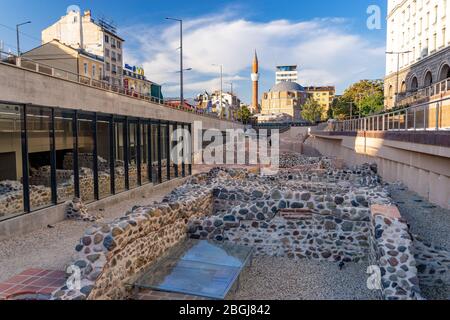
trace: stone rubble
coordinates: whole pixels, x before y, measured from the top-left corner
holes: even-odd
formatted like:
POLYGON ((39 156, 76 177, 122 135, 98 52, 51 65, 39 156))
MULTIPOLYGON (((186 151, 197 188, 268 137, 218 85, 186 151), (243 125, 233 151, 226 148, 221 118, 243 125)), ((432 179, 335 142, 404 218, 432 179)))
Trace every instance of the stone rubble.
POLYGON ((71 220, 89 222, 95 222, 100 220, 104 217, 98 216, 100 215, 94 216, 90 214, 89 213, 87 208, 84 204, 79 198, 75 198, 71 201, 67 201, 65 204, 66 208, 65 209, 65 215, 66 219, 71 220))

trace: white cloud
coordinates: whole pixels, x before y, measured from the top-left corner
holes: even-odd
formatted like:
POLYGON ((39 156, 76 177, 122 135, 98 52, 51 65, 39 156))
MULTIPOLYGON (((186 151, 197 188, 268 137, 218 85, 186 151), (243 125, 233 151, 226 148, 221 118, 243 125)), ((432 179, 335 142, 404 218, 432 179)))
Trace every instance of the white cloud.
MULTIPOLYGON (((382 77, 384 70, 384 47, 374 45, 360 35, 352 33, 346 30, 347 21, 340 18, 314 19, 309 21, 297 22, 279 20, 262 23, 235 17, 228 11, 220 15, 208 16, 186 21, 184 25, 184 66, 194 69, 185 74, 185 84, 186 96, 193 96, 200 92, 219 88, 218 67, 211 64, 223 64, 226 80, 236 82, 235 87, 245 101, 249 101, 251 88, 249 76, 254 49, 258 51, 263 82, 271 84, 274 78, 274 67, 279 64, 298 64, 300 68, 300 84, 305 85, 335 85, 341 90, 349 84, 362 78, 382 77)), ((176 72, 179 68, 179 25, 174 22, 155 27, 143 25, 127 27, 120 32, 127 38, 126 60, 144 66, 150 79, 165 84, 165 92, 167 96, 177 95, 179 90, 178 85, 179 77, 176 72)), ((260 88, 264 91, 271 88, 260 88)))

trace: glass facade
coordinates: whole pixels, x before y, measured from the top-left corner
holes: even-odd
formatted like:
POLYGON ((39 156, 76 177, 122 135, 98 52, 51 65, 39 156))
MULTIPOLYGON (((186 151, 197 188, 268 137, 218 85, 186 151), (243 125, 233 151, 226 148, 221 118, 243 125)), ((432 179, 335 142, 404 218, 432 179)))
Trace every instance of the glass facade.
POLYGON ((47 207, 52 205, 51 173, 51 139, 50 130, 52 114, 51 109, 32 106, 26 109, 26 126, 28 145, 28 178, 30 189, 29 193, 31 210, 36 210, 47 207))
POLYGON ((86 202, 91 202, 150 183, 156 184, 189 174, 189 166, 183 164, 184 158, 175 156, 171 160, 170 151, 176 144, 176 128, 190 128, 186 123, 167 122, 151 119, 121 117, 113 115, 39 106, 4 104, 0 104, 0 221, 62 203, 77 197, 86 202))

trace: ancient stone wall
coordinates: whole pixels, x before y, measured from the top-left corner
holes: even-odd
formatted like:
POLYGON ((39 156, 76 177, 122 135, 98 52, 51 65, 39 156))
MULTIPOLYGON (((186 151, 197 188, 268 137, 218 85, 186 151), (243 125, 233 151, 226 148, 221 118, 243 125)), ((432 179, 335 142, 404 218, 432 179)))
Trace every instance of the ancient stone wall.
POLYGON ((63 288, 54 294, 54 299, 122 299, 128 297, 131 293, 127 284, 132 283, 136 276, 150 264, 163 255, 166 251, 186 238, 186 230, 189 219, 211 213, 213 204, 212 194, 199 194, 199 198, 180 198, 179 203, 163 203, 154 206, 138 208, 128 215, 104 226, 95 226, 87 230, 76 249, 77 253, 77 260, 74 264, 81 269, 82 281, 82 288, 78 291, 73 291, 63 288))
POLYGON ((422 299, 420 292, 418 274, 416 266, 416 262, 413 252, 413 240, 410 235, 408 225, 401 217, 396 206, 378 206, 376 205, 371 207, 372 213, 371 226, 371 242, 370 259, 372 263, 380 268, 381 274, 381 293, 384 299, 391 300, 399 300, 422 299))
POLYGON ((338 262, 342 264, 369 260, 381 270, 380 288, 383 297, 387 299, 420 299, 416 267, 407 226, 400 217, 385 217, 373 208, 390 205, 391 201, 388 194, 376 173, 376 166, 365 165, 352 169, 337 169, 324 165, 325 169, 286 170, 273 177, 261 176, 237 169, 216 169, 189 178, 187 182, 166 196, 160 204, 135 208, 125 216, 103 226, 95 226, 89 229, 76 248, 77 253, 75 264, 81 269, 82 281, 81 291, 64 288, 54 293, 54 299, 124 299, 130 296, 129 285, 153 262, 179 242, 187 238, 225 241, 254 247, 256 255, 284 256, 295 259, 305 258, 338 262))

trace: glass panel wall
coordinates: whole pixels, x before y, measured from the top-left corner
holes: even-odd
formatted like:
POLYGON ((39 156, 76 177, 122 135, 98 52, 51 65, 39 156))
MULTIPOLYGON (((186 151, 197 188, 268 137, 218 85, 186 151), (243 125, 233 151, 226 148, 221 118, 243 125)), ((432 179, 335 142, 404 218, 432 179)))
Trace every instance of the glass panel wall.
POLYGON ((30 197, 30 210, 37 210, 52 205, 51 176, 51 143, 50 139, 51 115, 51 109, 45 108, 28 106, 26 110, 27 116, 26 122, 27 128, 29 181, 30 187, 29 191, 30 197))
POLYGON ((24 207, 23 208, 22 165, 21 122, 21 114, 22 106, 0 104, 0 221, 14 216, 23 213, 24 207))
POLYGON ((120 121, 116 121, 115 124, 115 183, 115 192, 118 193, 125 191, 125 157, 124 150, 125 152, 124 133, 124 122, 120 121))
POLYGON ((111 147, 110 136, 110 124, 109 119, 105 118, 99 118, 97 121, 97 146, 98 164, 97 162, 98 170, 98 175, 99 197, 101 199, 107 197, 111 195, 111 174, 110 170, 111 162, 110 151, 111 147))
POLYGON ((148 132, 148 125, 146 124, 142 124, 141 122, 140 127, 140 147, 141 169, 141 181, 142 185, 146 184, 150 182, 149 170, 149 153, 148 132))
POLYGON ((161 161, 162 169, 162 174, 161 178, 162 182, 164 182, 168 181, 168 174, 170 173, 168 169, 168 140, 169 138, 167 132, 167 128, 168 128, 166 124, 161 124, 160 132, 161 134, 160 138, 161 142, 160 141, 161 147, 161 157, 162 163, 161 161))
POLYGON ((176 125, 170 123, 169 128, 169 132, 170 146, 169 151, 171 167, 171 176, 170 174, 171 179, 178 178, 179 174, 178 169, 179 168, 178 163, 178 158, 176 146, 177 146, 176 125))
POLYGON ((56 173, 57 195, 57 203, 63 203, 69 200, 72 200, 75 194, 74 187, 74 179, 73 160, 74 154, 73 150, 74 144, 73 121, 73 112, 64 112, 59 110, 55 110, 55 140, 56 162, 56 173))
POLYGON ((160 142, 159 135, 158 124, 151 124, 151 147, 152 155, 151 159, 152 167, 152 180, 154 184, 158 184, 160 181, 159 159, 159 140, 160 142))
POLYGON ((178 165, 179 176, 181 177, 185 177, 186 173, 184 165, 184 156, 185 152, 184 147, 184 138, 185 140, 183 125, 179 124, 177 126, 179 150, 181 149, 182 150, 178 152, 179 162, 178 160, 179 166, 178 165))
POLYGON ((130 119, 101 115, 57 108, 0 104, 0 220, 8 218, 70 200, 76 195, 76 187, 79 186, 80 199, 86 203, 97 200, 97 186, 99 199, 127 190, 127 179, 130 189, 151 182, 156 184, 178 176, 182 176, 183 169, 188 176, 188 167, 183 167, 181 153, 171 159, 169 152, 184 138, 177 139, 176 129, 182 129, 186 124, 161 124, 148 119, 130 119), (110 181, 113 172, 115 176, 114 181, 110 181), (125 177, 127 167, 129 175, 125 177))
POLYGON ((78 155, 79 175, 80 193, 80 197, 83 202, 91 202, 95 200, 94 195, 94 122, 91 116, 84 115, 80 115, 78 121, 78 155))
POLYGON ((137 123, 133 121, 134 122, 129 122, 128 130, 129 142, 128 146, 129 146, 128 166, 129 180, 129 189, 133 189, 138 187, 138 160, 137 153, 138 149, 137 138, 137 127, 138 129, 137 123))

